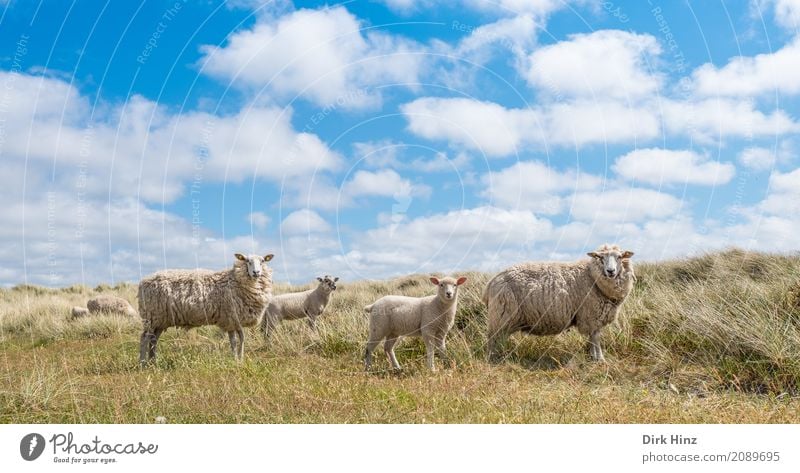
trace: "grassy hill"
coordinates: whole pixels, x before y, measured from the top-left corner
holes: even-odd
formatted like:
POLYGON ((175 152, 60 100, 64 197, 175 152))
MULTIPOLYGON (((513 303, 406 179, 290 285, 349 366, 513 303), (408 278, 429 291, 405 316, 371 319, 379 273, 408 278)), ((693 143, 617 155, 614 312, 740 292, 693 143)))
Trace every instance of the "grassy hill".
MULTIPOLYGON (((638 280, 617 321, 603 332, 607 364, 589 362, 583 337, 573 331, 554 337, 513 336, 508 344, 506 361, 494 366, 484 361, 485 308, 479 297, 491 274, 471 273, 461 295, 455 328, 448 337, 448 348, 455 365, 431 374, 424 367, 422 342, 406 339, 396 351, 405 371, 391 374, 381 350, 376 351, 375 373, 364 374, 361 359, 368 323, 361 307, 386 294, 426 295, 433 292, 424 275, 377 282, 341 283, 321 321, 320 335, 312 333, 303 322, 282 323, 268 347, 255 329, 246 333, 245 362, 235 363, 222 332, 210 327, 188 331, 169 329, 161 339, 157 364, 141 370, 137 365, 140 321, 113 317, 98 317, 69 321, 69 310, 99 292, 117 294, 136 304, 136 286, 130 285, 52 289, 29 286, 0 290, 0 422, 148 423, 163 415, 169 422, 566 422, 751 423, 772 422, 800 422, 800 258, 732 250, 691 259, 636 265, 638 280)), ((278 285, 275 293, 303 289, 278 285)))

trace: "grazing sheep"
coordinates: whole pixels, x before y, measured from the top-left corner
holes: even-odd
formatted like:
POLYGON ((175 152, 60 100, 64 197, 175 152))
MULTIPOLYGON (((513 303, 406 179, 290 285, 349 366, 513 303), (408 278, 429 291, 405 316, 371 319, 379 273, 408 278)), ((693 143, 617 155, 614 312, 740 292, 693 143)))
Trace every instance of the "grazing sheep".
POLYGON ((87 300, 87 308, 90 314, 95 315, 103 314, 108 315, 121 315, 133 317, 137 315, 136 311, 127 300, 116 296, 108 295, 100 295, 87 300))
POLYGON ((261 327, 266 342, 269 338, 270 334, 281 320, 293 320, 307 317, 310 328, 316 331, 316 319, 321 315, 328 303, 332 292, 336 290, 336 283, 339 278, 326 275, 322 277, 317 277, 318 287, 306 291, 277 295, 273 297, 267 306, 262 320, 261 327))
POLYGON ((488 284, 483 294, 483 302, 488 306, 488 350, 490 360, 495 357, 498 343, 514 332, 521 331, 536 335, 555 335, 575 326, 580 333, 589 337, 590 354, 595 361, 604 361, 599 338, 600 330, 614 320, 621 305, 632 289, 635 277, 630 260, 634 253, 630 251, 621 251, 618 246, 605 244, 587 255, 592 259, 571 263, 525 263, 513 266, 496 275, 488 284))
POLYGON ((71 313, 72 318, 75 319, 89 315, 89 310, 86 308, 76 306, 72 308, 71 313))
POLYGON ((370 316, 370 331, 364 357, 365 370, 369 371, 372 359, 372 353, 381 340, 385 339, 384 350, 394 369, 401 369, 394 352, 394 346, 402 336, 422 336, 426 349, 426 362, 429 369, 435 372, 434 361, 434 350, 444 359, 448 359, 445 350, 445 339, 454 322, 456 311, 458 292, 458 287, 466 282, 466 277, 455 278, 447 277, 440 279, 431 276, 430 282, 439 287, 436 295, 419 298, 393 295, 383 297, 364 309, 370 316))
POLYGON ((215 325, 227 332, 234 356, 241 361, 243 355, 244 337, 243 327, 255 326, 271 298, 272 284, 272 270, 265 264, 273 258, 272 253, 263 257, 256 255, 245 256, 237 253, 232 269, 214 272, 207 270, 169 270, 158 272, 143 279, 140 284, 138 294, 140 314, 143 321, 143 331, 140 342, 140 363, 156 357, 156 346, 161 333, 168 327, 190 328, 206 325, 215 325))

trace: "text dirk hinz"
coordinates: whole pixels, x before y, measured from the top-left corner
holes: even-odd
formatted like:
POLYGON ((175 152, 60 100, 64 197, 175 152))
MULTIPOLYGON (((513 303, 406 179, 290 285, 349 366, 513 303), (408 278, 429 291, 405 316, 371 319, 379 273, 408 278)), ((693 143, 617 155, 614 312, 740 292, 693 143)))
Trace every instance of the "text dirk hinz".
POLYGON ((664 435, 655 435, 643 434, 642 439, 642 443, 646 445, 649 444, 656 444, 665 445, 669 444, 674 445, 697 445, 697 437, 688 437, 677 434, 673 434, 668 437, 664 435))

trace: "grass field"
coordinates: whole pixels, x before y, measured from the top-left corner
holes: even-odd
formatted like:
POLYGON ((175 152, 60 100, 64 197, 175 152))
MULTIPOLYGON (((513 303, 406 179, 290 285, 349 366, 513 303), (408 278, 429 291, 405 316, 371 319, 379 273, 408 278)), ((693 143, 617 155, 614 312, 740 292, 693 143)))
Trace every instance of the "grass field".
MULTIPOLYGON (((455 327, 447 340, 454 365, 430 374, 424 367, 422 342, 406 339, 397 350, 404 372, 390 373, 382 350, 376 350, 375 373, 365 374, 360 363, 368 324, 361 307, 387 293, 418 295, 433 293, 424 275, 379 282, 341 283, 323 317, 319 334, 312 333, 302 321, 281 324, 267 348, 256 330, 247 331, 244 363, 234 362, 225 336, 215 328, 167 331, 160 342, 157 364, 141 369, 137 364, 140 322, 117 317, 98 317, 69 321, 69 308, 100 292, 118 294, 136 305, 134 285, 90 288, 78 286, 54 290, 29 286, 0 290, 0 421, 7 423, 150 423, 160 416, 173 423, 382 423, 386 422, 509 423, 794 423, 800 421, 800 257, 729 251, 692 259, 635 266, 638 280, 617 321, 605 330, 603 340, 608 363, 590 363, 583 338, 573 331, 554 337, 513 336, 506 348, 507 360, 495 366, 484 361, 485 311, 479 296, 490 274, 471 273, 461 294, 455 327)), ((299 289, 277 285, 275 293, 299 289)))

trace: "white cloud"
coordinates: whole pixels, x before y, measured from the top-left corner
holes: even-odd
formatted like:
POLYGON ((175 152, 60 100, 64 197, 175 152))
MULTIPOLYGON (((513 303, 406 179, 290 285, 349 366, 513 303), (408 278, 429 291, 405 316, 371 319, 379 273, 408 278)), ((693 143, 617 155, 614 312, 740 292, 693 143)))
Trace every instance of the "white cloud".
POLYGON ((328 233, 331 229, 330 225, 317 213, 309 209, 301 209, 291 213, 281 222, 281 232, 288 235, 306 235, 318 233, 328 233))
POLYGON ((745 166, 756 171, 762 171, 769 170, 780 164, 785 164, 791 162, 795 154, 795 148, 791 140, 783 140, 774 147, 749 147, 744 149, 738 156, 739 161, 745 166))
POLYGON ((270 222, 270 218, 265 213, 261 212, 251 212, 247 217, 248 222, 250 222, 253 227, 259 230, 264 230, 270 222))
POLYGON ((419 184, 414 184, 410 181, 401 177, 396 171, 388 169, 373 172, 361 170, 357 171, 352 178, 343 185, 343 194, 347 200, 365 196, 389 197, 400 198, 406 198, 414 196, 419 197, 426 197, 430 195, 431 189, 425 185, 419 184))
MULTIPOLYGON (((72 183, 80 178, 86 182, 82 190, 93 195, 122 197, 136 196, 148 202, 170 203, 186 191, 187 182, 242 182, 246 179, 280 180, 338 168, 342 158, 330 149, 314 134, 294 132, 291 123, 292 110, 258 106, 247 107, 232 115, 218 116, 195 111, 177 115, 138 95, 118 106, 100 103, 92 117, 86 98, 60 80, 13 74, 11 99, 8 103, 7 116, 16 118, 6 122, 2 152, 7 163, 17 160, 44 167, 56 165, 56 178, 72 183)), ((0 82, 9 81, 8 73, 0 73, 0 82)))
POLYGON ((650 96, 657 92, 661 81, 660 75, 653 73, 655 58, 662 52, 658 42, 653 36, 646 34, 637 34, 619 30, 602 30, 586 34, 571 35, 568 40, 539 48, 530 55, 530 65, 524 77, 533 85, 552 96, 588 97, 605 100, 609 98, 630 99, 650 96))
POLYGON ((601 192, 585 192, 577 193, 572 197, 570 213, 577 220, 592 221, 599 225, 616 224, 623 222, 635 222, 650 219, 661 219, 673 216, 681 209, 681 201, 672 195, 648 189, 635 188, 606 190, 601 192))
POLYGON ((713 98, 697 101, 683 101, 665 100, 660 103, 660 110, 663 114, 663 119, 668 131, 676 135, 686 135, 707 142, 730 136, 750 137, 761 136, 774 136, 797 132, 800 128, 797 123, 782 110, 778 109, 768 114, 756 109, 754 102, 747 100, 713 98))
POLYGON ((800 93, 800 38, 796 38, 775 52, 759 54, 752 57, 742 56, 731 58, 727 64, 719 68, 709 63, 703 65, 694 70, 693 75, 694 86, 698 94, 705 96, 728 96, 732 97, 755 96, 780 93, 786 95, 795 95, 800 93))
POLYGON ((522 143, 524 131, 535 133, 536 121, 535 113, 527 110, 507 109, 495 103, 459 98, 421 98, 401 106, 401 110, 409 122, 409 130, 413 133, 428 139, 445 139, 469 148, 478 150, 489 156, 504 156, 516 152, 522 143))
POLYGON ((348 252, 343 256, 345 264, 361 278, 438 271, 451 272, 457 269, 473 268, 478 269, 497 269, 500 265, 523 258, 525 251, 537 242, 548 238, 552 227, 549 221, 536 218, 531 212, 519 210, 505 210, 492 207, 479 207, 459 210, 417 218, 406 222, 390 224, 362 233, 353 246, 354 250, 348 252))
POLYGON ((484 189, 481 195, 488 200, 490 204, 509 208, 530 210, 538 214, 551 215, 560 214, 564 209, 564 194, 571 191, 586 191, 599 188, 603 182, 600 178, 584 173, 571 170, 560 172, 540 162, 534 161, 523 161, 501 170, 489 173, 482 178, 484 189))
POLYGON ((708 156, 702 155, 690 150, 670 150, 658 148, 646 148, 632 151, 618 158, 612 167, 617 174, 629 180, 639 181, 654 185, 675 184, 722 185, 730 182, 735 173, 735 166, 730 163, 709 160, 708 156))
POLYGON ((348 108, 362 107, 374 104, 379 97, 370 87, 390 83, 415 83, 420 73, 423 47, 412 41, 365 28, 357 18, 340 5, 317 10, 301 9, 277 18, 263 16, 252 28, 232 34, 223 47, 208 45, 203 47, 203 70, 215 77, 226 79, 237 85, 260 90, 265 87, 290 100, 299 94, 320 105, 348 108))
POLYGON ((777 24, 790 31, 797 31, 800 27, 800 1, 796 0, 751 0, 751 5, 755 12, 758 20, 761 21, 762 10, 772 7, 775 21, 777 24))

